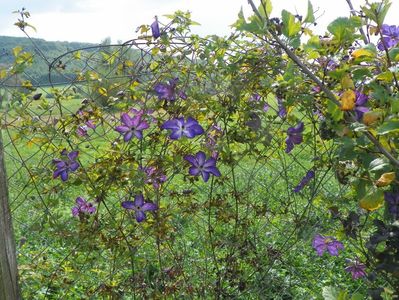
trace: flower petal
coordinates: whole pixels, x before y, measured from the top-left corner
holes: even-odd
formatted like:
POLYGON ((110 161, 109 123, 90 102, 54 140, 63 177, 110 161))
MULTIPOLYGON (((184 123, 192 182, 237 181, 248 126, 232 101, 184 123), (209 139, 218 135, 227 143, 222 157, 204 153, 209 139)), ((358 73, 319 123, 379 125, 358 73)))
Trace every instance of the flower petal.
POLYGON ((204 182, 207 182, 209 180, 210 174, 210 173, 203 170, 201 173, 202 179, 203 177, 204 182))
POLYGON ((122 113, 121 116, 121 120, 123 124, 131 128, 132 127, 134 126, 133 119, 126 113, 122 113))
POLYGON ((135 207, 133 201, 123 201, 121 204, 122 207, 129 210, 135 209, 133 208, 135 207))
POLYGON ((134 205, 137 207, 142 207, 144 204, 144 198, 142 194, 139 194, 135 196, 134 199, 135 199, 134 201, 134 205))
POLYGON ((203 151, 199 151, 198 153, 197 151, 196 158, 199 166, 203 166, 204 165, 206 160, 206 156, 204 152, 203 151))
POLYGON ((137 211, 136 210, 135 215, 137 222, 139 222, 139 223, 145 220, 146 218, 146 216, 144 212, 142 211, 137 211))
POLYGON ((142 208, 142 211, 153 211, 158 209, 158 208, 157 204, 153 203, 146 203, 142 206, 141 210, 142 208))

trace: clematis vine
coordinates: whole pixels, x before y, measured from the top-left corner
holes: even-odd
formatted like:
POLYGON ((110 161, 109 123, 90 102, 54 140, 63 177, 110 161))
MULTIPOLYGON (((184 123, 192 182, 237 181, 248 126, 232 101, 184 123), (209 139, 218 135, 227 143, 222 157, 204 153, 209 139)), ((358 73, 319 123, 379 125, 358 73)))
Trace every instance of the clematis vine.
POLYGON ((122 207, 128 210, 133 210, 135 214, 136 221, 140 223, 146 219, 146 211, 154 211, 158 209, 158 206, 154 203, 149 202, 145 202, 142 194, 139 194, 134 197, 134 201, 125 201, 121 203, 122 207))
POLYGON ((83 198, 81 197, 77 197, 75 203, 76 201, 76 205, 72 208, 72 216, 76 217, 80 215, 84 215, 86 214, 91 215, 89 214, 94 214, 96 210, 96 208, 93 204, 93 203, 87 201, 83 198))
POLYGON ((222 175, 216 166, 216 159, 212 157, 211 156, 208 160, 206 157, 205 153, 201 151, 199 151, 195 156, 193 155, 187 155, 183 158, 193 165, 189 168, 189 174, 193 176, 196 176, 201 175, 205 183, 209 180, 210 174, 212 174, 218 177, 222 175))
POLYGON ((159 25, 157 17, 155 17, 155 21, 150 25, 153 38, 156 39, 160 37, 160 32, 159 25))
POLYGON ((143 167, 140 166, 139 169, 140 170, 145 173, 146 178, 145 176, 144 182, 148 184, 152 184, 154 188, 155 189, 159 189, 161 184, 167 180, 167 179, 166 175, 161 172, 162 171, 153 166, 143 167))
POLYGON ((53 159, 53 161, 54 165, 55 163, 56 169, 53 174, 53 179, 56 179, 59 175, 62 181, 66 181, 68 178, 70 172, 74 172, 78 169, 80 165, 79 164, 76 160, 78 155, 78 151, 71 151, 69 154, 65 149, 61 151, 62 159, 53 159))
POLYGON ((353 279, 357 279, 363 277, 364 277, 367 275, 365 271, 366 267, 366 265, 360 262, 358 258, 357 258, 353 260, 347 259, 346 260, 348 267, 345 268, 345 271, 351 273, 353 279))
MULTIPOLYGON (((154 86, 154 89, 157 95, 159 100, 162 100, 175 101, 176 99, 176 86, 179 79, 175 78, 170 80, 169 79, 169 83, 159 83, 154 86)), ((178 91, 177 94, 181 99, 187 99, 187 95, 182 91, 178 91)))
POLYGON ((381 51, 385 49, 385 47, 389 49, 395 46, 399 43, 399 26, 383 24, 381 27, 382 40, 379 42, 377 46, 380 51, 381 49, 381 51))
POLYGON ((300 183, 295 187, 293 191, 296 193, 300 192, 310 181, 310 180, 314 178, 315 174, 316 173, 312 170, 309 170, 306 174, 302 179, 300 183))
POLYGON ((313 248, 317 251, 318 256, 322 256, 326 250, 330 255, 334 256, 338 256, 338 252, 340 249, 344 249, 344 248, 343 244, 335 239, 335 238, 328 236, 325 237, 319 234, 317 234, 314 238, 312 244, 313 248))
POLYGON ((124 135, 124 141, 127 142, 131 140, 134 134, 138 139, 142 139, 143 135, 142 131, 145 129, 149 128, 149 127, 148 123, 144 120, 142 118, 142 114, 138 114, 133 117, 131 117, 126 113, 122 113, 121 116, 121 120, 123 124, 124 125, 118 126, 114 129, 124 135))
POLYGON ((190 117, 187 118, 186 122, 183 117, 175 119, 169 120, 162 124, 161 129, 165 129, 170 130, 172 131, 169 136, 171 139, 175 140, 180 138, 183 136, 185 136, 189 138, 193 138, 198 135, 200 135, 204 133, 204 131, 201 125, 199 125, 198 121, 190 117))
POLYGON ((393 219, 399 219, 399 193, 388 192, 384 192, 384 198, 387 204, 388 210, 390 214, 395 218, 393 219))
POLYGON ((288 128, 287 133, 288 136, 285 141, 286 143, 286 148, 285 152, 288 153, 290 153, 294 147, 294 145, 297 145, 302 143, 303 139, 302 133, 304 129, 304 124, 305 123, 301 122, 295 127, 292 127, 288 128))

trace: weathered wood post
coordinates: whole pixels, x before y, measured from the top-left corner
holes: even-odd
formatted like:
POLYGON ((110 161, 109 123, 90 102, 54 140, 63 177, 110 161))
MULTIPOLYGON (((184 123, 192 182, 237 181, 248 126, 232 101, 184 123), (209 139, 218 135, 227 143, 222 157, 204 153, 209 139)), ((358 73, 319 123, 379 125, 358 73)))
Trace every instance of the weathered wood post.
MULTIPOLYGON (((16 258, 16 249, 10 209, 9 204, 9 200, 7 178, 4 160, 4 146, 2 137, 1 122, 0 124, 0 300, 8 300, 21 299, 18 284, 18 274, 16 258)), ((0 109, 1 107, 1 98, 0 100, 0 109)))

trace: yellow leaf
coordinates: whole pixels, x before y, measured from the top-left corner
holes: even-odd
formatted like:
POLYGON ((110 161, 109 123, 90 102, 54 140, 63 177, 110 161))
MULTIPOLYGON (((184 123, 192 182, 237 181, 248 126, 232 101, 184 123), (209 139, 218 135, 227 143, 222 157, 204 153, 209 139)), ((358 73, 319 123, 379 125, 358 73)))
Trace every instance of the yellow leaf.
POLYGON ((99 87, 98 90, 99 93, 103 96, 107 96, 107 90, 103 87, 99 87))
POLYGON ((369 111, 369 112, 364 113, 363 118, 363 123, 368 126, 373 125, 378 122, 381 118, 382 117, 382 113, 380 112, 369 111))
POLYGON ((376 210, 384 205, 384 194, 382 190, 374 190, 374 191, 365 196, 363 199, 361 199, 359 204, 361 208, 366 209, 364 210, 372 211, 376 210))
POLYGON ((381 175, 381 176, 376 182, 376 186, 379 187, 383 187, 389 185, 395 178, 395 172, 388 172, 390 173, 385 173, 381 175))
POLYGON ((1 69, 0 72, 0 79, 2 79, 6 77, 7 75, 7 71, 5 69, 1 69))
POLYGON ((375 56, 373 52, 367 49, 358 49, 352 52, 352 57, 356 59, 360 57, 371 57, 371 58, 375 56))
POLYGON ((15 57, 19 55, 18 54, 22 51, 22 47, 20 46, 16 46, 18 47, 13 48, 13 51, 12 49, 13 54, 15 57))
POLYGON ((349 111, 354 109, 355 105, 356 95, 354 91, 352 90, 346 90, 341 96, 341 110, 345 111, 349 111))
POLYGON ((353 82, 349 75, 350 74, 347 74, 342 77, 341 82, 342 89, 354 89, 355 87, 353 82))
POLYGON ((76 53, 75 51, 73 55, 75 59, 80 60, 81 58, 81 52, 80 51, 76 51, 76 53))

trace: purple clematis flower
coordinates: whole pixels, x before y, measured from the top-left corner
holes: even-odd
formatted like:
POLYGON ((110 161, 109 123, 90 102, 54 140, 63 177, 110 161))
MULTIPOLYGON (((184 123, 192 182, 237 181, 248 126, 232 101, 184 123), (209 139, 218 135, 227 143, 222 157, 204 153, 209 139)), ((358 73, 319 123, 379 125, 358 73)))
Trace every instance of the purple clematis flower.
POLYGON ((399 193, 388 192, 384 192, 384 198, 387 203, 388 210, 389 212, 395 219, 399 219, 399 193))
POLYGON ((141 222, 145 220, 146 216, 145 212, 148 211, 154 211, 158 209, 158 207, 155 203, 145 202, 144 203, 144 198, 142 194, 141 194, 134 196, 134 201, 125 201, 121 203, 122 207, 128 210, 134 210, 135 214, 135 219, 136 217, 137 222, 141 222))
POLYGON ((115 127, 115 130, 122 134, 124 134, 124 141, 127 142, 132 139, 133 135, 137 137, 138 139, 142 139, 143 137, 142 131, 145 129, 149 128, 149 127, 148 123, 144 120, 142 120, 142 115, 140 114, 136 115, 132 118, 126 113, 122 113, 121 116, 121 120, 124 125, 115 127))
POLYGON ((356 120, 358 121, 362 120, 363 115, 364 113, 369 111, 369 109, 365 106, 368 101, 368 96, 358 91, 355 91, 356 96, 355 105, 356 120))
POLYGON ((250 102, 259 102, 261 100, 261 96, 257 93, 254 93, 249 99, 250 102))
POLYGON ((56 168, 56 169, 53 174, 53 178, 57 178, 59 176, 61 177, 62 181, 66 181, 68 178, 68 174, 75 171, 79 168, 79 164, 76 160, 78 155, 78 151, 71 151, 69 154, 65 149, 60 153, 63 157, 63 159, 53 159, 53 163, 55 164, 56 168))
POLYGON ((345 268, 345 271, 351 273, 353 279, 357 279, 363 277, 367 276, 366 275, 365 268, 366 270, 366 265, 362 263, 357 258, 354 260, 347 259, 348 267, 345 268))
POLYGON ((381 28, 381 33, 383 37, 381 41, 379 42, 377 46, 379 50, 383 50, 385 49, 384 44, 388 49, 393 47, 397 45, 399 42, 399 26, 383 24, 381 28))
POLYGON ((143 167, 140 166, 139 169, 140 170, 144 172, 146 177, 143 181, 148 184, 152 184, 155 189, 159 189, 160 185, 167 180, 167 179, 166 175, 162 173, 162 171, 153 166, 143 167))
POLYGON ((175 101, 176 99, 176 94, 175 89, 179 78, 175 78, 168 81, 170 82, 165 84, 163 83, 159 83, 154 86, 154 89, 158 96, 158 99, 161 100, 175 101))
POLYGON ((183 117, 179 118, 166 121, 161 127, 161 129, 167 129, 172 130, 172 131, 169 137, 174 140, 181 138, 183 136, 185 136, 189 138, 193 138, 198 135, 200 135, 204 133, 203 127, 197 123, 199 122, 190 117, 188 117, 186 122, 183 117))
POLYGON ((334 256, 338 256, 338 250, 343 249, 344 249, 344 247, 342 243, 338 241, 334 238, 329 236, 325 237, 319 234, 317 234, 314 238, 313 242, 312 243, 313 248, 316 250, 318 255, 322 256, 325 251, 328 251, 330 255, 334 256))
POLYGON ((85 124, 88 128, 95 129, 96 127, 95 123, 91 120, 89 120, 85 122, 85 124))
POLYGON ((189 174, 193 176, 196 176, 201 175, 205 183, 206 182, 207 182, 211 174, 218 177, 222 175, 220 173, 216 166, 216 159, 212 157, 206 160, 206 156, 204 152, 200 151, 194 156, 192 155, 187 155, 183 158, 192 164, 192 165, 189 169, 189 174))
POLYGON ((304 124, 305 123, 301 122, 295 127, 292 127, 288 128, 287 133, 288 136, 285 141, 286 143, 286 148, 285 152, 289 154, 292 150, 295 144, 297 145, 302 143, 303 139, 302 133, 304 129, 304 124))
POLYGON ((309 170, 306 174, 305 177, 303 177, 300 183, 295 187, 293 191, 296 193, 297 193, 303 189, 310 181, 315 176, 315 172, 313 170, 309 170))
POLYGON ((78 126, 77 130, 76 131, 78 135, 84 137, 82 136, 87 136, 88 134, 87 128, 89 128, 85 125, 81 125, 83 126, 78 126))
POLYGON ((83 198, 81 197, 77 197, 76 200, 76 204, 72 209, 72 215, 75 217, 79 216, 81 214, 94 214, 96 210, 96 208, 93 204, 93 203, 87 201, 83 198))
POLYGON ((156 39, 160 37, 160 32, 159 25, 157 17, 155 17, 155 21, 152 23, 150 27, 151 27, 152 35, 154 39, 156 39))

